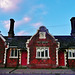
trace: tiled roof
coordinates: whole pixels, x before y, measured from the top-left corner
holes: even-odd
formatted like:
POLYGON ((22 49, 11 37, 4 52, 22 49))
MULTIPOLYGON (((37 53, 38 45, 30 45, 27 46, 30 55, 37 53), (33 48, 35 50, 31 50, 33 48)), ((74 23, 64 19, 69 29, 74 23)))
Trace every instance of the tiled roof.
POLYGON ((16 36, 13 38, 9 38, 8 40, 7 36, 5 36, 6 42, 7 43, 9 43, 9 46, 17 46, 17 48, 24 48, 22 49, 26 48, 26 44, 27 40, 32 36, 16 36))
POLYGON ((75 48, 75 37, 71 36, 55 36, 56 40, 57 38, 59 43, 60 41, 60 48, 75 48))
MULTIPOLYGON (((26 48, 26 43, 28 39, 30 39, 31 36, 13 36, 15 37, 11 39, 10 37, 9 40, 7 36, 4 36, 5 40, 6 38, 6 43, 9 43, 10 46, 17 46, 19 48, 24 48, 22 49, 26 48)), ((54 36, 56 40, 57 38, 59 43, 60 41, 60 48, 75 48, 75 37, 71 36, 54 36)))

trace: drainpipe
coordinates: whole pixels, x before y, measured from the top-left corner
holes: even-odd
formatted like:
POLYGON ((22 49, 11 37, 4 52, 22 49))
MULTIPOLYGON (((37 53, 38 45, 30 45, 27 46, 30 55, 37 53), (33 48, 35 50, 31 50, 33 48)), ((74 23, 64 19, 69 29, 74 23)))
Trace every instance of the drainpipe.
POLYGON ((69 67, 68 58, 68 50, 66 50, 66 54, 67 60, 67 67, 69 67))
POLYGON ((19 64, 19 48, 18 51, 18 55, 17 64, 16 68, 18 68, 19 64))

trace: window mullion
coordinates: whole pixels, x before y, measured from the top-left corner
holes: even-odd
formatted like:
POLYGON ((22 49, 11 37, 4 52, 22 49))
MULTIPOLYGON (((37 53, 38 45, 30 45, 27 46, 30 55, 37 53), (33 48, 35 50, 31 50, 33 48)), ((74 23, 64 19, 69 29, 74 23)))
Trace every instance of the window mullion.
POLYGON ((45 56, 45 48, 44 50, 44 58, 45 56))
POLYGON ((40 48, 40 59, 41 57, 41 46, 40 48))
POLYGON ((68 58, 69 56, 69 49, 68 51, 68 58))
POLYGON ((40 59, 41 57, 41 50, 40 52, 40 59))
POLYGON ((14 50, 14 58, 15 56, 15 48, 14 50))
POLYGON ((73 51, 71 51, 71 54, 73 58, 73 51))
POLYGON ((49 48, 48 50, 48 58, 49 56, 49 48))
POLYGON ((17 51, 17 57, 19 53, 18 52, 19 52, 16 48, 17 51))

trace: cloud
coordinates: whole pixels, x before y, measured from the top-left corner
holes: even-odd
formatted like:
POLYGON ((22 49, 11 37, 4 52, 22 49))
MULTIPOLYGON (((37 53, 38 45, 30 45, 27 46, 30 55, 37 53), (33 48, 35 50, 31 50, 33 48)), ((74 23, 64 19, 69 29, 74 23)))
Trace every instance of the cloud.
POLYGON ((37 28, 43 25, 41 22, 38 22, 31 25, 34 26, 36 28, 37 28))
MULTIPOLYGON (((18 21, 15 21, 15 26, 14 27, 16 28, 21 25, 28 23, 32 20, 31 19, 30 17, 24 17, 24 18, 18 21)), ((3 24, 6 29, 9 30, 10 26, 10 21, 8 20, 4 21, 3 20, 3 24)))
POLYGON ((41 8, 41 9, 45 7, 43 4, 38 4, 40 5, 36 5, 32 7, 34 9, 41 8))
POLYGON ((15 27, 17 27, 23 24, 29 23, 31 20, 31 18, 29 17, 24 17, 23 19, 15 22, 15 27))
POLYGON ((7 20, 8 21, 4 21, 3 24, 8 31, 10 27, 10 22, 7 20))
POLYGON ((4 11, 9 11, 12 10, 10 11, 17 9, 18 8, 18 4, 22 1, 20 0, 0 0, 0 9, 2 9, 4 11))
POLYGON ((32 19, 28 17, 24 17, 24 21, 27 22, 28 22, 32 19))
POLYGON ((17 33, 18 36, 23 35, 28 35, 30 33, 23 31, 21 31, 17 33))
POLYGON ((36 5, 32 4, 34 5, 29 6, 31 5, 27 6, 29 7, 29 11, 28 9, 27 14, 26 13, 24 14, 34 16, 38 14, 41 16, 43 13, 43 15, 47 14, 47 12, 44 4, 38 4, 36 5), (35 13, 36 13, 36 14, 35 15, 35 13))

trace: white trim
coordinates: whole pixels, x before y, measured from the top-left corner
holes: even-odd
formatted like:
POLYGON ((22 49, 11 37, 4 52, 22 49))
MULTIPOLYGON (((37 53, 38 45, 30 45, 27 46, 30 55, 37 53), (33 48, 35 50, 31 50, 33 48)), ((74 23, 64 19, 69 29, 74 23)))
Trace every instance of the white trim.
MULTIPOLYGON (((56 42, 58 43, 58 48, 61 48, 60 47, 60 42, 56 42)), ((59 50, 60 49, 58 49, 58 50, 59 50)))
POLYGON ((29 64, 29 48, 27 48, 27 64, 29 64))
POLYGON ((75 57, 68 57, 68 59, 75 59, 75 57))
MULTIPOLYGON (((68 53, 69 54, 69 50, 70 50, 70 51, 75 50, 75 49, 70 49, 66 49, 66 50, 68 53)), ((75 59, 75 57, 69 57, 69 56, 68 54, 68 59, 75 59)))
POLYGON ((9 42, 6 49, 5 47, 4 59, 4 63, 3 61, 4 65, 6 62, 6 54, 7 50, 9 47, 9 42))
MULTIPOLYGON (((50 58, 49 51, 51 50, 48 50, 48 58, 50 58)), ((49 49, 50 49, 50 48, 49 47, 49 49)))
MULTIPOLYGON (((60 42, 56 42, 58 43, 58 47, 56 49, 56 65, 60 64, 58 62, 58 53, 60 46, 60 42)), ((57 41, 59 39, 54 39, 57 41)))
POLYGON ((50 57, 35 57, 38 59, 50 59, 50 57))
POLYGON ((19 64, 21 64, 21 53, 23 52, 18 52, 20 53, 19 56, 19 64))
POLYGON ((58 65, 58 48, 56 48, 56 65, 58 65))
POLYGON ((68 54, 68 59, 75 59, 75 57, 73 57, 73 53, 75 53, 75 49, 69 49, 67 50, 68 54), (71 52, 71 57, 69 57, 69 52, 71 52))
POLYGON ((66 52, 64 52, 64 54, 65 66, 67 65, 67 61, 66 58, 67 60, 66 53, 66 52))
POLYGON ((5 48, 4 59, 4 65, 6 62, 6 56, 7 48, 5 48))
POLYGON ((49 53, 49 47, 41 47, 36 47, 36 58, 47 59, 45 58, 50 58, 49 53), (44 57, 41 56, 41 52, 42 50, 40 50, 41 48, 45 49, 42 51, 44 51, 44 57), (45 50, 47 48, 48 50, 48 57, 45 56, 45 50), (38 49, 37 51, 37 49, 39 48, 40 55, 40 57, 37 56, 38 49))
POLYGON ((39 33, 39 39, 46 39, 46 32, 40 32, 39 33), (41 33, 45 36, 43 38, 41 35, 41 33))
POLYGON ((10 48, 10 57, 8 58, 18 58, 18 50, 19 49, 15 48, 10 48), (13 49, 14 51, 14 56, 11 56, 11 50, 13 49), (15 50, 17 50, 17 56, 15 56, 15 50))
POLYGON ((9 58, 18 58, 18 55, 17 57, 13 56, 14 57, 10 56, 9 58))
POLYGON ((0 38, 5 42, 6 41, 4 37, 0 34, 0 38))

